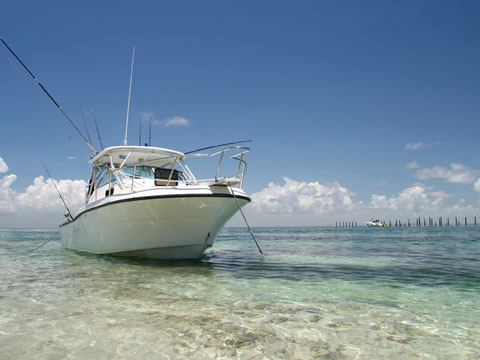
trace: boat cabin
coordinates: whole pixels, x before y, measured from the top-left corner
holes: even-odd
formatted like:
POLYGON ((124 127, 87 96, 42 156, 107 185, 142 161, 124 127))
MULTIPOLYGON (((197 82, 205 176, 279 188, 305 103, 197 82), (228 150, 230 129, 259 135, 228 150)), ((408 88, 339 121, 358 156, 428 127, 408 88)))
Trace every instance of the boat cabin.
POLYGON ((167 149, 153 147, 131 146, 118 146, 105 149, 89 161, 93 166, 91 178, 87 190, 86 202, 94 201, 118 193, 125 193, 138 191, 161 186, 178 186, 185 185, 190 181, 195 181, 194 176, 183 161, 185 157, 183 153, 167 149))
POLYGON ((191 154, 187 155, 177 151, 157 147, 137 146, 114 146, 103 150, 92 158, 89 162, 93 165, 92 172, 86 191, 86 204, 117 194, 126 194, 140 191, 173 187, 182 187, 202 184, 206 185, 233 186, 242 187, 243 179, 246 169, 246 163, 243 159, 243 154, 251 150, 245 147, 236 146, 221 150, 211 154, 191 154), (197 180, 184 161, 188 157, 217 156, 219 157, 215 179, 197 180), (230 157, 238 162, 236 176, 228 178, 219 178, 219 173, 224 153, 234 149, 240 150, 230 157))

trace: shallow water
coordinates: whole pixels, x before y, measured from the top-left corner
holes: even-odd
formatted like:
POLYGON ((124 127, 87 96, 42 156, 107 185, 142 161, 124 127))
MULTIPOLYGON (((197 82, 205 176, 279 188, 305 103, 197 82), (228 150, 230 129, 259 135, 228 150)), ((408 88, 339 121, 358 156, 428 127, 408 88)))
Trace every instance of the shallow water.
POLYGON ((219 358, 252 359, 419 359, 480 359, 480 227, 372 228, 305 228, 258 228, 254 230, 267 257, 262 261, 252 240, 244 229, 231 228, 223 230, 213 248, 202 261, 149 261, 82 254, 63 250, 57 232, 39 231, 0 231, 0 358, 11 359, 112 359, 176 359, 180 358, 211 359, 219 358))

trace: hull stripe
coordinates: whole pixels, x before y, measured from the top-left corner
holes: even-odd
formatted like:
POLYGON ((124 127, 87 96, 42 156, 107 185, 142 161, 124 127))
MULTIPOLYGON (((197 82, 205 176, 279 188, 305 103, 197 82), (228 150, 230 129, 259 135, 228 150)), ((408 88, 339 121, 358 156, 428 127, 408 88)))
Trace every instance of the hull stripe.
MULTIPOLYGON (((234 199, 234 196, 231 194, 186 194, 178 195, 172 194, 170 195, 161 195, 140 197, 134 198, 130 198, 111 202, 87 209, 76 215, 74 219, 70 221, 64 223, 59 226, 61 227, 70 224, 76 221, 79 217, 88 212, 104 207, 118 204, 126 202, 138 201, 156 199, 186 198, 198 198, 213 197, 230 198, 234 199)), ((242 199, 251 202, 250 198, 246 196, 236 195, 236 199, 242 199)))

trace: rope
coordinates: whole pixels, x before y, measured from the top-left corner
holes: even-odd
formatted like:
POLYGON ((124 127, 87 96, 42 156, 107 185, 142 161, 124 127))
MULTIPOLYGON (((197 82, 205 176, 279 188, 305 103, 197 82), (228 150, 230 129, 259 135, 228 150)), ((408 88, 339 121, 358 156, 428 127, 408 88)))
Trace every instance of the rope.
POLYGON ((43 246, 47 243, 53 240, 54 239, 50 239, 48 240, 40 245, 40 246, 37 247, 32 250, 31 250, 26 253, 30 253, 37 250, 43 246))
POLYGON ((264 255, 264 254, 258 243, 258 242, 248 222, 245 216, 237 198, 233 190, 231 185, 229 185, 229 187, 236 202, 242 216, 254 241, 263 259, 264 255))

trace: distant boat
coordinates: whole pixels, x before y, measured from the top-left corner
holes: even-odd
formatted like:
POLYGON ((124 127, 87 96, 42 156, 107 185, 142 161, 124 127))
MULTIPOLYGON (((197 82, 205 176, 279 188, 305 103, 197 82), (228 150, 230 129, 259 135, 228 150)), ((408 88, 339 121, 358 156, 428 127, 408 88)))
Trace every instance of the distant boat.
POLYGON ((369 227, 385 227, 385 224, 381 223, 380 220, 373 218, 371 218, 370 221, 367 221, 366 224, 369 227))

